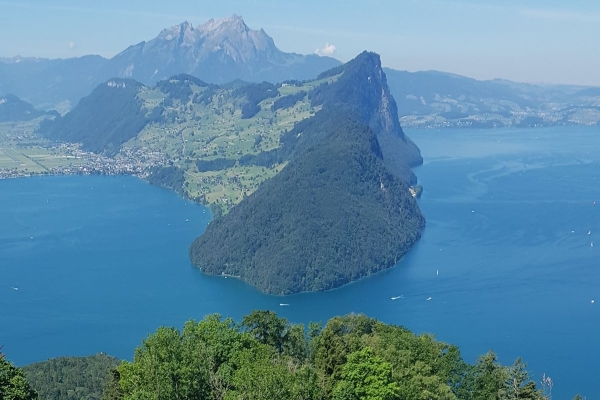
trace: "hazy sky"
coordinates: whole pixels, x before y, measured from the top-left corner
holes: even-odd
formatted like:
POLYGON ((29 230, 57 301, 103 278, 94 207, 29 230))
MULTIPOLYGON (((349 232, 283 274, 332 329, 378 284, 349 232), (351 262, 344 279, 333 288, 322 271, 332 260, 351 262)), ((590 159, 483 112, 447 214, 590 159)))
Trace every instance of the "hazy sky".
POLYGON ((133 44, 153 38, 163 29, 186 20, 197 26, 211 18, 222 18, 235 13, 241 15, 252 29, 264 28, 280 49, 288 52, 311 53, 319 49, 343 61, 349 60, 365 49, 380 53, 385 66, 410 71, 435 69, 482 79, 503 78, 521 82, 582 84, 600 86, 600 0, 524 0, 480 1, 458 0, 400 0, 392 1, 313 0, 221 1, 179 0, 174 2, 145 0, 37 0, 0 0, 0 58, 18 55, 63 58, 94 54, 111 57, 133 44))

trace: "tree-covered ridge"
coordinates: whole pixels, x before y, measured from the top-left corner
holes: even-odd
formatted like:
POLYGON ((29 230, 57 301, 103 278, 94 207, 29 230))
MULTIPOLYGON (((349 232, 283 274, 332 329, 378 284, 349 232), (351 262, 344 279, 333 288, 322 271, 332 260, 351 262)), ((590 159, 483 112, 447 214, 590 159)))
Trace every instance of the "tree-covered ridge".
POLYGON ((315 106, 322 104, 326 106, 333 106, 339 104, 347 105, 353 108, 355 115, 368 125, 376 134, 386 164, 391 171, 412 184, 416 183, 416 178, 409 168, 422 164, 422 159, 419 149, 404 133, 399 122, 396 103, 390 92, 385 74, 382 69, 379 54, 364 52, 354 59, 343 65, 325 72, 318 77, 322 79, 340 74, 340 78, 331 84, 327 83, 320 86, 310 93, 311 103, 315 106))
MULTIPOLYGON (((531 378, 525 364, 519 356, 511 366, 502 365, 493 351, 480 356, 475 364, 465 363, 457 346, 438 341, 430 334, 417 335, 402 327, 383 323, 367 316, 353 314, 331 318, 325 325, 311 322, 308 327, 291 323, 273 312, 255 310, 237 323, 230 318, 224 319, 217 314, 207 316, 201 321, 188 320, 181 331, 171 327, 162 327, 142 341, 141 346, 135 349, 133 360, 118 363, 116 359, 105 355, 86 357, 63 357, 27 366, 27 379, 38 388, 41 400, 99 399, 106 400, 142 399, 147 400, 192 399, 370 400, 550 400, 552 395, 553 380, 544 374, 538 386, 531 378), (32 372, 40 375, 41 379, 32 378, 32 372)), ((22 369, 15 367, 0 354, 0 400, 31 400, 39 398, 26 379, 22 369)), ((585 399, 578 394, 573 400, 585 399)))
POLYGON ((31 104, 22 100, 16 96, 11 94, 3 95, 0 95, 0 122, 17 121, 28 121, 39 117, 48 113, 44 111, 38 110, 31 104))
POLYGON ((450 400, 498 400, 519 399, 540 400, 549 398, 549 388, 546 384, 540 389, 530 378, 520 358, 510 367, 501 365, 492 351, 481 357, 474 366, 464 363, 458 347, 437 341, 429 335, 416 335, 401 327, 386 324, 362 315, 351 315, 330 319, 325 326, 311 322, 307 331, 304 326, 292 324, 270 311, 255 311, 238 324, 230 319, 223 319, 218 315, 212 315, 199 322, 188 321, 182 330, 166 327, 160 328, 137 348, 132 362, 123 362, 113 376, 103 399, 275 399, 390 400, 394 399, 413 400, 427 399, 450 400))
POLYGON ((410 195, 406 183, 390 172, 384 163, 376 135, 366 124, 355 118, 351 108, 326 107, 306 123, 302 132, 291 136, 297 139, 293 158, 279 174, 267 181, 226 215, 212 221, 204 234, 193 243, 190 250, 192 262, 206 273, 236 275, 267 293, 282 294, 331 289, 393 266, 419 237, 424 221, 415 200, 410 195))
MULTIPOLYGON (((389 94, 377 55, 366 52, 331 73, 337 80, 323 82, 308 95, 313 106, 321 109, 315 116, 296 123, 293 129, 280 135, 280 146, 265 153, 261 161, 274 164, 287 161, 286 167, 244 199, 226 215, 221 216, 212 221, 203 235, 195 240, 190 249, 191 262, 207 274, 236 276, 268 293, 283 294, 331 289, 394 266, 419 238, 425 222, 406 183, 415 180, 409 167, 421 161, 418 149, 406 137, 399 126, 395 104, 389 94)), ((255 163, 257 157, 247 160, 255 163)))
MULTIPOLYGON (((180 74, 159 82, 152 88, 131 80, 114 78, 99 86, 66 115, 44 123, 38 132, 55 140, 83 143, 81 149, 127 159, 128 154, 141 152, 160 153, 160 157, 184 172, 185 185, 181 185, 181 195, 206 204, 216 206, 225 212, 255 190, 263 182, 281 171, 289 159, 289 151, 282 152, 282 136, 294 129, 295 125, 310 118, 325 105, 344 104, 356 108, 357 112, 379 137, 385 161, 393 171, 412 183, 416 180, 408 167, 421 161, 418 149, 405 137, 398 124, 393 100, 389 94, 378 56, 371 53, 363 53, 354 60, 318 79, 310 81, 294 81, 278 84, 235 81, 224 85, 208 84, 190 75, 180 74), (210 164, 217 159, 234 160, 233 164, 224 169, 220 163, 210 164), (215 164, 215 169, 206 169, 215 164)), ((140 175, 144 178, 149 177, 147 171, 140 175)))
POLYGON ((111 371, 120 363, 117 358, 102 353, 86 357, 60 357, 41 362, 31 364, 23 368, 28 381, 37 392, 41 400, 51 399, 70 400, 99 400, 102 396, 106 383, 109 379, 111 371))
POLYGON ((41 124, 38 132, 48 138, 67 142, 82 143, 83 149, 112 156, 117 154, 122 144, 138 134, 149 121, 146 117, 146 112, 137 94, 143 86, 138 82, 127 79, 112 79, 100 85, 88 96, 82 99, 74 109, 63 117, 57 116, 54 121, 48 120, 41 124))
MULTIPOLYGON (((112 79, 99 86, 64 117, 43 123, 37 132, 56 140, 81 143, 83 150, 101 153, 119 158, 141 151, 161 154, 169 161, 169 165, 183 171, 185 184, 177 187, 183 196, 212 205, 216 204, 225 211, 283 168, 283 159, 276 163, 263 161, 271 158, 263 156, 279 146, 280 135, 293 128, 295 123, 314 115, 315 110, 302 95, 302 101, 272 109, 273 103, 279 99, 301 92, 305 93, 324 82, 334 82, 336 77, 292 85, 236 81, 222 85, 208 84, 190 75, 180 74, 157 83, 155 87, 148 87, 132 80, 112 79), (232 159, 226 168, 213 160, 232 159)), ((149 170, 141 175, 151 181, 149 170)))

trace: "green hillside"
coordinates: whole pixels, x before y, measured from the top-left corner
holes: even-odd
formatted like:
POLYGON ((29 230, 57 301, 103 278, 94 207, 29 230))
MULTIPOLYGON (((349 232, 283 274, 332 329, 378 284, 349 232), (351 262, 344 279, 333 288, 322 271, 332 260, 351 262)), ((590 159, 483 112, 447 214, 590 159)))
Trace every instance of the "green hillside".
POLYGON ((301 122, 280 138, 281 146, 270 153, 273 159, 288 161, 286 167, 277 175, 264 183, 252 194, 244 199, 227 214, 212 221, 203 235, 196 239, 190 248, 191 261, 207 274, 236 276, 268 293, 283 294, 331 289, 393 266, 419 238, 425 222, 407 184, 411 179, 409 167, 420 161, 419 151, 405 136, 399 126, 393 98, 385 98, 386 88, 378 57, 371 53, 363 53, 355 59, 323 76, 342 76, 335 82, 322 84, 310 94, 313 107, 321 107, 314 117, 301 122), (391 153, 397 158, 385 157, 391 153))
POLYGON ((30 121, 48 113, 44 112, 46 111, 38 110, 31 104, 18 98, 17 96, 10 94, 2 96, 0 94, 0 123, 5 122, 30 121))
POLYGON ((387 164, 392 171, 413 184, 416 180, 409 168, 422 162, 418 149, 403 133, 398 123, 396 105, 389 93, 377 56, 364 53, 363 58, 376 57, 375 62, 365 64, 354 62, 332 70, 312 81, 291 81, 274 85, 266 82, 251 84, 239 81, 224 85, 208 84, 190 75, 180 74, 149 87, 132 80, 115 78, 103 83, 66 115, 43 123, 37 132, 53 140, 82 144, 82 150, 103 154, 127 161, 134 154, 160 155, 169 161, 168 169, 162 171, 163 166, 147 169, 140 176, 152 183, 172 188, 183 196, 208 205, 225 212, 253 192, 262 183, 284 169, 291 153, 289 148, 282 152, 282 136, 293 129, 297 123, 309 119, 326 104, 353 102, 362 113, 360 117, 376 131, 387 164), (371 79, 369 86, 354 80, 357 75, 371 79), (383 103, 381 89, 386 97, 383 103))
POLYGON ((190 250, 192 262, 206 273, 235 275, 269 293, 280 294, 331 289, 394 265, 419 237, 424 221, 413 198, 409 195, 407 185, 388 171, 382 159, 376 136, 366 124, 355 119, 348 110, 334 108, 321 111, 311 120, 312 124, 301 132, 307 142, 304 146, 278 175, 266 182, 227 214, 210 223, 205 233, 194 242, 190 250))
POLYGON ((235 82, 228 85, 211 85, 189 75, 181 74, 148 87, 131 80, 114 79, 102 84, 65 116, 43 124, 39 131, 50 138, 81 143, 82 148, 127 160, 133 154, 139 159, 167 160, 143 169, 139 175, 151 183, 171 188, 182 196, 211 206, 216 217, 202 237, 195 241, 190 250, 192 262, 207 273, 239 276, 266 292, 282 294, 333 288, 393 266, 419 238, 424 221, 408 185, 417 183, 410 168, 423 162, 419 150, 400 128, 396 104, 388 88, 378 54, 364 52, 353 60, 322 74, 315 80, 306 82, 292 81, 280 84, 235 82))
POLYGON ((145 111, 141 107, 141 103, 137 95, 142 85, 135 81, 124 79, 112 79, 99 86, 88 96, 82 99, 74 110, 63 117, 57 116, 54 121, 43 121, 38 132, 51 139, 69 142, 83 143, 83 149, 98 153, 103 153, 113 157, 118 151, 121 144, 138 134, 138 133, 148 121, 145 111))
POLYGON ((209 85, 189 75, 182 74, 160 82, 154 87, 148 87, 132 80, 112 79, 99 86, 64 117, 43 123, 37 132, 51 139, 82 144, 82 149, 126 159, 131 152, 160 153, 169 160, 170 166, 164 171, 159 168, 150 168, 141 176, 152 183, 170 187, 185 197, 207 204, 213 205, 225 211, 255 190, 262 182, 278 173, 285 165, 285 161, 263 157, 280 146, 280 138, 283 133, 292 129, 295 123, 311 117, 319 107, 312 107, 307 94, 322 83, 336 81, 339 76, 303 83, 297 81, 275 85, 269 83, 251 84, 240 81, 225 85, 209 85), (181 175, 182 179, 174 179, 173 172, 181 175))

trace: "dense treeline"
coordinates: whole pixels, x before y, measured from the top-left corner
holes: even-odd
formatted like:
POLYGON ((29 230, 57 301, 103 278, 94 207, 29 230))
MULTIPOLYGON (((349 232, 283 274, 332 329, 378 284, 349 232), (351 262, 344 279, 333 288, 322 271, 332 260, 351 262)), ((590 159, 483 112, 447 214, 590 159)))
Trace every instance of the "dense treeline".
POLYGON ((53 121, 47 120, 43 122, 38 130, 39 133, 52 139, 82 144, 83 149, 112 156, 119 151, 120 145, 138 134, 149 121, 146 117, 146 111, 137 95, 142 85, 134 80, 115 78, 99 86, 88 96, 82 99, 76 107, 62 118, 57 118, 53 121))
POLYGON ((290 107, 294 106, 297 102, 302 100, 307 95, 306 91, 302 90, 295 94, 284 96, 276 100, 273 104, 271 108, 272 111, 276 111, 280 109, 290 108, 290 107))
POLYGON ((338 108, 320 111, 304 128, 296 144, 285 144, 296 148, 295 156, 279 174, 262 184, 255 193, 245 199, 227 214, 212 221, 204 234, 192 244, 190 251, 192 261, 206 273, 236 275, 265 292, 279 294, 330 289, 393 266, 419 237, 424 221, 415 201, 409 194, 406 184, 388 171, 383 162, 376 136, 366 124, 353 118, 351 110, 338 108))
POLYGON ((5 400, 32 400, 38 398, 37 394, 28 382, 22 369, 21 368, 17 368, 5 358, 5 355, 1 352, 2 346, 0 346, 0 399, 5 400))
POLYGON ((102 354, 85 357, 61 357, 42 362, 31 364, 23 368, 28 381, 32 387, 39 395, 40 399, 81 400, 99 400, 101 397, 111 372, 120 362, 117 358, 102 354))
MULTIPOLYGON (((39 397, 28 381, 36 385, 41 400, 100 399, 104 400, 239 399, 272 400, 488 400, 547 400, 551 398, 552 380, 544 375, 540 387, 530 377, 524 362, 519 357, 510 367, 500 364, 493 350, 481 356, 473 366, 462 359, 459 347, 435 340, 431 335, 417 335, 400 326, 386 324, 366 316, 353 314, 331 318, 324 327, 319 323, 310 323, 308 327, 290 323, 273 312, 255 310, 239 323, 216 314, 207 316, 201 322, 187 321, 181 331, 171 327, 162 327, 147 337, 135 351, 132 362, 123 361, 117 366, 117 359, 104 355, 85 357, 63 357, 25 367, 27 379, 21 368, 16 368, 0 354, 0 400, 32 400, 39 397)), ((579 394, 573 400, 583 400, 579 394)))
POLYGON ((350 315, 331 319, 325 327, 311 322, 307 332, 303 325, 295 325, 269 311, 254 311, 239 324, 214 314, 199 322, 188 321, 182 331, 164 326, 148 337, 136 351, 132 362, 123 362, 113 376, 110 395, 105 393, 105 400, 128 399, 275 399, 390 400, 394 399, 415 400, 427 399, 450 400, 500 400, 517 399, 540 400, 547 398, 529 377, 523 362, 519 359, 510 367, 502 366, 493 351, 483 355, 474 366, 464 362, 457 347, 438 341, 427 335, 416 335, 399 326, 388 325, 362 315, 350 315))
POLYGON ((146 180, 151 184, 158 186, 162 186, 173 190, 180 195, 184 197, 184 187, 185 181, 184 172, 182 169, 175 166, 168 166, 166 167, 154 167, 150 168, 146 180))
POLYGON ((208 84, 193 76, 186 74, 179 74, 168 79, 157 82, 156 87, 162 92, 172 99, 177 99, 186 104, 190 99, 193 93, 192 89, 190 85, 193 84, 200 87, 206 87, 208 84))
POLYGON ((276 86, 267 82, 260 83, 251 83, 234 90, 233 96, 238 97, 245 97, 246 102, 242 107, 242 118, 245 119, 251 118, 261 110, 259 103, 268 98, 276 97, 278 93, 276 86))

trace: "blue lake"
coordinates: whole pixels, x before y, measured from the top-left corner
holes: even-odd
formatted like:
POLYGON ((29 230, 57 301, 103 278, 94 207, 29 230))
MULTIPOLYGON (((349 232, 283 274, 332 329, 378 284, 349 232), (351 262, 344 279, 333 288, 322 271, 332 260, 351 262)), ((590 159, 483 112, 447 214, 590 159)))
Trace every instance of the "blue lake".
POLYGON ((466 361, 474 362, 477 356, 493 348, 506 365, 521 355, 539 382, 543 372, 554 378, 554 399, 571 399, 578 391, 592 398, 600 395, 600 381, 596 380, 600 339, 600 127, 563 127, 525 130, 415 130, 407 132, 420 147, 426 163, 415 171, 424 189, 420 204, 428 223, 421 240, 395 268, 333 291, 281 297, 265 295, 237 280, 206 276, 190 265, 187 250, 194 237, 202 233, 211 217, 206 208, 187 202, 168 190, 154 187, 132 177, 43 177, 0 181, 0 344, 10 360, 20 365, 62 355, 85 355, 103 352, 130 359, 137 344, 160 325, 181 326, 185 320, 216 312, 237 320, 254 309, 271 309, 294 322, 325 321, 334 315, 361 312, 386 322, 402 325, 418 333, 432 333, 441 340, 459 345, 466 361))

